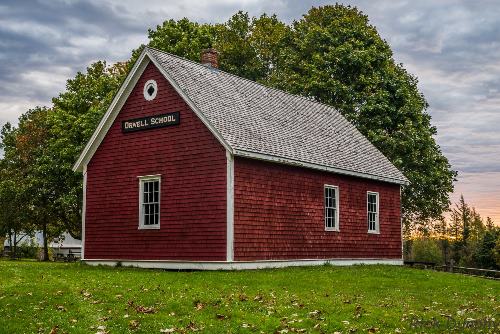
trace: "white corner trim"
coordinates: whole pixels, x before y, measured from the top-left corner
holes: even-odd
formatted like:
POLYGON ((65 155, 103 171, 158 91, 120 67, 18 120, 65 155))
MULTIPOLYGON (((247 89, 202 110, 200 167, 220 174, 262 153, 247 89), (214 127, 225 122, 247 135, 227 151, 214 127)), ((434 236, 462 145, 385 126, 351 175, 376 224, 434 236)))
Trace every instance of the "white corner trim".
POLYGON ((403 187, 401 184, 400 189, 400 198, 399 196, 400 202, 400 206, 399 210, 400 218, 401 245, 401 259, 404 260, 404 246, 403 242, 404 238, 404 232, 403 230, 404 226, 402 212, 402 202, 401 200, 403 187))
POLYGON ((108 259, 94 259, 90 260, 86 259, 85 263, 95 266, 101 265, 116 266, 119 262, 122 266, 129 267, 181 270, 246 270, 272 268, 280 268, 298 266, 317 266, 326 264, 336 266, 369 265, 403 265, 403 259, 308 259, 286 260, 247 261, 237 261, 233 262, 219 261, 204 261, 206 262, 190 261, 146 260, 130 260, 108 259))
POLYGON ((226 258, 228 262, 232 262, 234 259, 234 158, 232 154, 228 151, 226 151, 227 165, 227 182, 227 194, 226 198, 227 206, 227 237, 226 235, 227 243, 227 254, 226 258))
POLYGON ((171 76, 164 68, 149 51, 147 47, 145 49, 147 54, 151 60, 158 70, 162 73, 165 78, 172 86, 190 108, 198 117, 202 122, 212 133, 226 150, 232 153, 234 149, 227 142, 222 135, 212 124, 187 95, 179 86, 176 82, 171 76))
POLYGON ((83 189, 82 210, 81 216, 82 222, 82 229, 81 240, 82 238, 81 245, 81 258, 84 259, 85 249, 85 227, 86 207, 86 196, 87 190, 86 192, 87 182, 87 165, 83 165, 83 189))
POLYGON ((364 173, 347 170, 333 167, 330 167, 318 164, 310 163, 292 159, 280 157, 272 155, 237 149, 234 150, 234 155, 237 156, 255 159, 265 161, 289 165, 330 172, 338 174, 351 176, 368 179, 380 181, 402 185, 406 185, 409 183, 402 180, 398 180, 364 173))
POLYGON ((87 165, 107 133, 130 94, 149 62, 149 57, 147 57, 146 49, 144 49, 115 96, 113 100, 81 154, 73 166, 73 171, 81 171, 84 165, 87 165))

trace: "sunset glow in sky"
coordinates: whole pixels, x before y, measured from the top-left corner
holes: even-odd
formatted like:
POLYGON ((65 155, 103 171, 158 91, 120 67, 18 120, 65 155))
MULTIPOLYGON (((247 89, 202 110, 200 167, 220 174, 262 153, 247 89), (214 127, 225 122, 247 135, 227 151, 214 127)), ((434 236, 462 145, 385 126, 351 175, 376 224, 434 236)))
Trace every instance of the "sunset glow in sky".
MULTIPOLYGON (((377 1, 338 1, 356 6, 365 13, 394 51, 395 61, 403 63, 408 71, 419 78, 419 86, 430 105, 429 112, 438 131, 436 140, 459 174, 455 192, 452 197, 455 202, 462 192, 467 200, 484 217, 489 216, 500 225, 500 3, 495 1, 429 1, 377 1)), ((223 22, 240 9, 254 15, 276 13, 280 19, 290 22, 299 19, 310 7, 336 2, 320 1, 218 0, 140 1, 106 1, 41 0, 37 1, 1 1, 0 7, 0 126, 7 122, 15 123, 20 114, 38 105, 50 105, 51 98, 63 90, 67 79, 84 70, 91 62, 102 59, 109 63, 128 60, 131 50, 147 42, 147 28, 154 28, 165 20, 185 17, 198 22, 223 22)))

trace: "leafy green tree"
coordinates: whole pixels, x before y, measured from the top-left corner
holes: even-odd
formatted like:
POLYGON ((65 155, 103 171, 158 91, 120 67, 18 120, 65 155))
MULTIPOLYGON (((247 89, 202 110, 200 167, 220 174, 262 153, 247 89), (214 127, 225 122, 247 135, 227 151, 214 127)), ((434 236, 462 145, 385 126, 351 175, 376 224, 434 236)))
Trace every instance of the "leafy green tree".
POLYGON ((443 264, 443 255, 441 250, 438 245, 438 241, 430 238, 419 238, 412 241, 412 248, 411 257, 413 261, 424 262, 429 262, 439 264, 443 264))
POLYGON ((389 46, 379 35, 376 29, 369 24, 368 17, 355 8, 336 4, 312 9, 293 25, 293 40, 285 54, 284 66, 279 67, 270 81, 273 85, 291 92, 308 96, 336 108, 345 116, 410 179, 410 185, 404 188, 402 200, 403 216, 407 226, 428 226, 431 220, 439 219, 449 205, 449 193, 453 191, 453 182, 456 175, 435 141, 436 129, 430 122, 431 118, 426 111, 428 104, 417 88, 417 78, 406 71, 401 64, 395 63, 389 46))
POLYGON ((5 156, 0 161, 0 232, 1 236, 7 235, 11 249, 11 255, 14 259, 17 255, 18 244, 25 238, 34 233, 34 223, 29 218, 30 212, 32 208, 30 204, 30 195, 25 177, 26 167, 20 159, 17 149, 17 138, 18 130, 7 123, 2 128, 0 132, 0 147, 4 149, 5 156))
POLYGON ((19 118, 19 124, 15 134, 15 147, 6 150, 6 156, 11 158, 11 163, 16 166, 16 170, 17 178, 23 190, 24 210, 25 214, 22 218, 25 223, 28 222, 38 230, 42 231, 44 247, 43 246, 44 255, 43 259, 48 261, 48 244, 52 238, 61 232, 61 225, 54 213, 54 208, 53 204, 56 198, 53 189, 48 182, 48 177, 43 169, 44 164, 48 162, 47 155, 48 140, 50 135, 49 130, 48 116, 52 110, 45 108, 38 107, 28 111, 19 118))
POLYGON ((500 263, 498 266, 495 259, 495 249, 497 241, 500 237, 500 231, 498 228, 496 229, 487 230, 478 244, 475 250, 474 259, 477 266, 481 268, 492 269, 500 269, 500 263))
POLYGON ((500 235, 498 236, 497 237, 497 241, 496 239, 495 245, 493 251, 493 255, 497 268, 500 268, 500 235))
MULTIPOLYGON (((177 21, 170 19, 157 26, 156 30, 148 29, 149 46, 198 62, 200 59, 200 54, 202 50, 207 48, 212 47, 214 39, 214 27, 209 24, 199 24, 191 21, 186 18, 177 21)), ((133 59, 142 51, 142 47, 135 51, 133 59)))
POLYGON ((78 73, 74 78, 67 81, 66 90, 53 100, 53 108, 47 119, 49 131, 49 136, 45 150, 38 160, 38 170, 44 178, 36 179, 44 184, 39 184, 51 194, 51 211, 56 219, 61 222, 65 229, 73 238, 81 239, 81 233, 82 175, 71 170, 76 159, 89 139, 110 103, 126 73, 127 63, 118 63, 110 67, 104 62, 96 62, 88 67, 86 73, 78 73))
POLYGON ((226 23, 215 25, 214 47, 220 52, 220 68, 233 74, 255 81, 266 83, 269 76, 281 65, 282 53, 286 45, 291 39, 291 31, 289 27, 278 19, 275 15, 271 16, 264 14, 257 18, 256 17, 250 18, 248 14, 241 11, 232 16, 226 23))
POLYGON ((355 8, 336 4, 312 9, 300 20, 288 26, 273 16, 262 15, 258 18, 250 18, 247 13, 239 12, 234 15, 224 24, 202 25, 184 19, 176 22, 171 20, 149 32, 150 46, 197 61, 201 49, 214 46, 220 53, 220 68, 231 73, 297 94, 306 96, 336 108, 345 116, 409 178, 411 184, 404 188, 402 197, 403 215, 408 231, 428 228, 432 220, 439 219, 449 206, 449 193, 453 191, 453 184, 456 174, 434 140, 436 128, 431 125, 431 118, 426 111, 428 104, 417 88, 417 78, 406 71, 401 64, 395 63, 389 46, 379 35, 376 29, 369 24, 368 17, 355 8), (185 41, 192 40, 192 44, 185 41))

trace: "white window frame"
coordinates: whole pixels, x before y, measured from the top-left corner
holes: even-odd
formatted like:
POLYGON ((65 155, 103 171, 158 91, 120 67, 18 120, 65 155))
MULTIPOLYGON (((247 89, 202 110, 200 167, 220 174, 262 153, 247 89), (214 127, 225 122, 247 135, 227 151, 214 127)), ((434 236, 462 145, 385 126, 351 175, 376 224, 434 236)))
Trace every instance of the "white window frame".
POLYGON ((139 184, 139 225, 138 229, 160 229, 161 215, 161 175, 147 175, 143 176, 138 176, 139 184), (158 224, 150 225, 144 225, 144 194, 143 196, 144 189, 144 183, 148 181, 159 181, 158 196, 158 205, 159 209, 158 216, 158 224))
POLYGON ((379 234, 380 232, 379 218, 380 214, 379 198, 379 194, 378 192, 368 191, 367 194, 367 198, 366 196, 367 202, 366 206, 367 208, 367 217, 368 233, 375 234, 379 234), (371 195, 375 195, 376 197, 376 202, 375 229, 370 229, 370 220, 369 213, 370 215, 369 206, 369 196, 371 195))
POLYGON ((339 188, 338 186, 325 184, 323 188, 323 196, 324 218, 324 223, 325 231, 332 231, 339 232, 340 230, 339 225, 340 227, 339 214, 339 203, 340 201, 339 188), (334 227, 331 227, 327 226, 327 217, 326 213, 327 207, 325 202, 326 198, 326 189, 331 189, 334 191, 335 195, 335 223, 336 223, 334 227))

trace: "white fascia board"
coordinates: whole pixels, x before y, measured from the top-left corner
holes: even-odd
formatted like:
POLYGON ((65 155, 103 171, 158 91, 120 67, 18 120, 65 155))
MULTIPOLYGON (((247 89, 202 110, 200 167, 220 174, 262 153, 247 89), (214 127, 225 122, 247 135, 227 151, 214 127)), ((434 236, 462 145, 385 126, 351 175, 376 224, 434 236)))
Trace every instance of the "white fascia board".
POLYGON ((82 171, 84 166, 86 166, 94 154, 110 128, 138 80, 144 71, 150 60, 145 48, 121 86, 108 109, 102 118, 96 129, 73 167, 73 171, 82 171))
POLYGON ((409 183, 406 181, 389 178, 358 172, 342 169, 327 166, 311 163, 309 163, 292 159, 254 152, 238 149, 234 149, 234 155, 237 156, 255 159, 265 161, 289 165, 324 171, 330 172, 338 174, 351 176, 368 179, 380 181, 402 185, 406 185, 409 183))
POLYGON ((227 142, 222 135, 212 124, 187 95, 179 86, 171 76, 156 59, 149 51, 146 46, 145 50, 153 63, 177 92, 190 108, 198 117, 202 122, 211 132, 214 135, 224 148, 232 154, 233 153, 233 149, 227 142))
POLYGON ((99 259, 85 260, 84 262, 90 265, 96 266, 101 265, 115 266, 119 263, 125 267, 132 267, 158 269, 185 270, 247 270, 271 268, 279 268, 299 266, 317 266, 327 264, 337 266, 368 265, 403 265, 403 259, 363 259, 308 259, 286 260, 241 261, 228 262, 224 261, 186 261, 152 260, 130 260, 108 259, 99 259))

